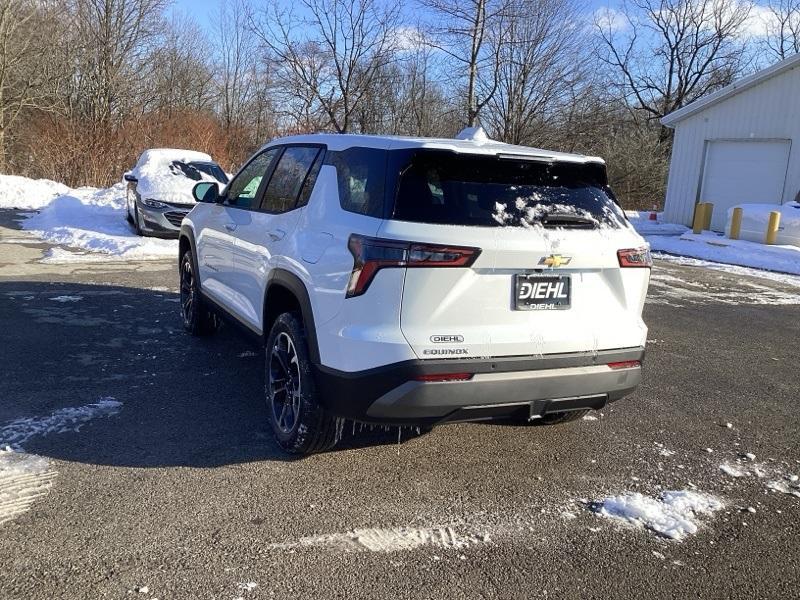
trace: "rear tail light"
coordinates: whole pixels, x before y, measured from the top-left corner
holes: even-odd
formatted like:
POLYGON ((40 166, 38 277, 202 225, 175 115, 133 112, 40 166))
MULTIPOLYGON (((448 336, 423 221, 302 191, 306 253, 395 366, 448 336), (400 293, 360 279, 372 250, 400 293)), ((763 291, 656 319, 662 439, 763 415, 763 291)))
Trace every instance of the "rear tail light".
POLYGON ((441 374, 430 374, 420 375, 414 378, 416 381, 427 382, 444 382, 467 381, 472 379, 473 375, 472 373, 443 373, 441 374))
POLYGON ((620 267, 641 267, 652 268, 652 259, 650 251, 646 246, 641 248, 631 249, 625 249, 617 251, 620 267))
POLYGON ((625 361, 608 363, 608 367, 615 370, 640 367, 642 362, 635 360, 631 361, 625 361))
POLYGON ((345 297, 359 296, 365 292, 378 271, 383 268, 400 267, 412 268, 417 267, 470 267, 481 253, 480 248, 447 246, 367 237, 354 234, 349 237, 348 247, 354 258, 354 265, 345 297))

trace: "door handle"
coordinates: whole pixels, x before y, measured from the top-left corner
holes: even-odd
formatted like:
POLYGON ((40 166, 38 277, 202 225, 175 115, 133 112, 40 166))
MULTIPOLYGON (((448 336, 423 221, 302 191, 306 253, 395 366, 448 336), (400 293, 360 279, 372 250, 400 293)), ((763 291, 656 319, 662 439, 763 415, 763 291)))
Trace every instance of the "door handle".
POLYGON ((278 241, 282 239, 286 234, 285 230, 279 229, 275 229, 268 232, 268 235, 271 241, 278 241))
POLYGON ((237 228, 237 224, 235 223, 226 223, 224 226, 227 231, 232 232, 236 230, 237 228))

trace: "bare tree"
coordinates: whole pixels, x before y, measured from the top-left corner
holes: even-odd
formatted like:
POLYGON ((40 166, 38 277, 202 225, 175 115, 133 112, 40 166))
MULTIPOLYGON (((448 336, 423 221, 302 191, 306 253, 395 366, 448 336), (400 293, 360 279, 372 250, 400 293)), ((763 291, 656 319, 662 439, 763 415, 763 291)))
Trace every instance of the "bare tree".
POLYGON ((771 0, 768 5, 769 15, 766 25, 766 35, 763 41, 768 54, 781 60, 800 52, 800 0, 771 0))
POLYGON ((170 119, 176 112, 187 110, 200 111, 211 108, 216 98, 215 79, 214 70, 206 57, 210 54, 209 44, 205 34, 193 19, 186 15, 175 13, 168 22, 164 22, 164 31, 156 47, 148 58, 149 77, 143 82, 144 88, 139 92, 143 98, 142 111, 157 110, 170 119))
POLYGON ((251 19, 251 24, 274 66, 274 75, 282 100, 281 104, 298 123, 311 125, 324 115, 326 124, 339 132, 349 132, 355 114, 382 68, 395 59, 396 29, 399 23, 399 2, 391 5, 374 0, 299 0, 304 17, 299 16, 284 5, 275 5, 272 11, 265 10, 251 19))
POLYGON ((52 7, 49 3, 30 0, 0 0, 0 170, 6 170, 7 137, 25 110, 53 110, 60 104, 55 85, 60 76, 49 58, 51 46, 58 34, 52 12, 52 7))
MULTIPOLYGON (((621 10, 621 19, 610 19, 605 15, 595 20, 601 46, 598 55, 601 61, 610 67, 621 95, 632 109, 643 112, 648 121, 656 121, 665 115, 729 83, 742 71, 746 57, 744 42, 738 35, 750 12, 750 5, 736 0, 624 0, 621 10)), ((672 132, 662 127, 661 138, 668 139, 672 132)))
POLYGON ((141 88, 141 80, 148 71, 145 67, 150 56, 153 42, 157 41, 167 0, 71 0, 65 12, 70 18, 74 39, 68 41, 74 43, 73 58, 75 66, 73 78, 74 109, 80 111, 91 123, 106 126, 126 114, 138 101, 137 90, 141 88))
POLYGON ((431 22, 428 28, 430 44, 448 55, 455 63, 460 76, 465 79, 466 99, 466 125, 473 126, 477 123, 480 113, 496 92, 499 78, 500 57, 507 5, 507 0, 419 0, 420 4, 432 13, 431 22), (490 81, 479 94, 478 85, 482 74, 484 82, 490 81))
POLYGON ((561 113, 573 100, 573 92, 585 76, 586 36, 580 20, 580 8, 574 0, 512 0, 507 7, 505 38, 502 42, 496 72, 489 75, 489 81, 485 83, 486 88, 496 87, 496 92, 490 97, 484 119, 494 136, 510 143, 520 144, 537 142, 537 138, 547 123, 558 119, 561 113))
POLYGON ((242 123, 244 118, 244 110, 255 91, 255 78, 254 73, 257 44, 247 30, 248 16, 245 5, 242 0, 232 0, 231 2, 223 1, 218 12, 215 38, 218 61, 217 71, 220 89, 220 116, 227 130, 242 123))

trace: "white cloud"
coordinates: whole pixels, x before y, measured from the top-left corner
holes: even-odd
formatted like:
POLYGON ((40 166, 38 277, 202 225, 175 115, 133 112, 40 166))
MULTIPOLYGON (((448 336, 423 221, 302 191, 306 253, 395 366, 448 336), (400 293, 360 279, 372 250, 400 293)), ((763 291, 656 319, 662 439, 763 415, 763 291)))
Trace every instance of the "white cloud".
POLYGON ((401 26, 394 29, 392 33, 392 40, 396 48, 401 51, 410 51, 418 49, 425 44, 426 39, 424 32, 417 27, 413 26, 401 26))
POLYGON ((596 25, 601 28, 604 32, 613 33, 627 30, 630 26, 628 19, 622 11, 609 7, 603 7, 596 10, 593 14, 596 25))

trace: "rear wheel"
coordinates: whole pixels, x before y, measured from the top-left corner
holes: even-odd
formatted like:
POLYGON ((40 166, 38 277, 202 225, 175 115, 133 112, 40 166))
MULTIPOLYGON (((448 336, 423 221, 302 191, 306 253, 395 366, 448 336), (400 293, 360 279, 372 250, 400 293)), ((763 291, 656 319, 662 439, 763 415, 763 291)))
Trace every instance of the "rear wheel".
POLYGON ((269 419, 279 445, 284 451, 294 454, 308 454, 325 451, 333 447, 337 440, 337 427, 341 421, 328 413, 320 402, 313 377, 304 328, 301 319, 294 313, 283 313, 276 320, 268 337, 265 350, 265 393, 269 419))
POLYGON ((195 336, 205 336, 215 332, 219 324, 217 316, 205 306, 199 293, 199 287, 192 260, 191 251, 187 251, 181 256, 180 271, 180 301, 184 327, 187 332, 195 336))

